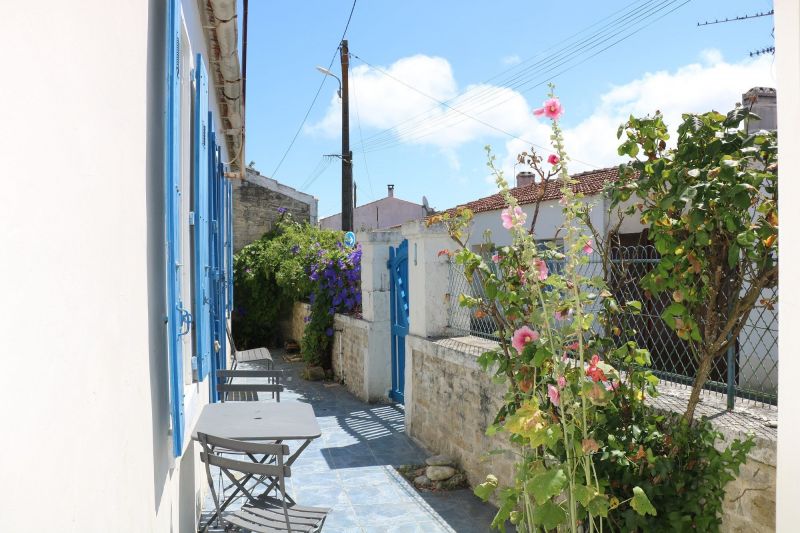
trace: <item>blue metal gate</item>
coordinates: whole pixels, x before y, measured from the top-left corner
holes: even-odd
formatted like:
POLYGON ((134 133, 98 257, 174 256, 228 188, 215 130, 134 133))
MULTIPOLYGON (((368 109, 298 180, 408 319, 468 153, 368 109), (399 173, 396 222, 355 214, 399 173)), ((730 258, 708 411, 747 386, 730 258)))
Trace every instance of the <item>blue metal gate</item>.
POLYGON ((404 403, 405 346, 405 338, 408 332, 409 320, 408 262, 408 243, 405 239, 397 248, 390 247, 390 257, 387 263, 390 274, 390 309, 391 331, 391 357, 392 387, 390 393, 390 398, 399 403, 404 403))

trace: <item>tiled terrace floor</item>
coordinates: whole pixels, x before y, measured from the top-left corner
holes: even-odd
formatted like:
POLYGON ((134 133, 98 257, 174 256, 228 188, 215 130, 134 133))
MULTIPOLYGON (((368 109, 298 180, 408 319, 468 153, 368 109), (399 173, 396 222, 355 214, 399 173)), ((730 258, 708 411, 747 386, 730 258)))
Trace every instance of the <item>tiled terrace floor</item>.
MULTIPOLYGON (((300 401, 312 404, 322 431, 322 437, 313 442, 301 455, 293 466, 286 490, 302 505, 323 506, 333 508, 323 528, 324 533, 390 533, 487 532, 495 511, 493 507, 480 501, 468 489, 441 493, 419 493, 397 473, 393 466, 422 463, 429 454, 410 439, 404 432, 404 414, 401 406, 393 405, 365 404, 346 391, 342 386, 305 381, 299 377, 301 365, 284 362, 279 352, 273 351, 276 367, 287 372, 286 391, 280 401, 300 401)), ((213 509, 213 501, 208 496, 203 510, 213 509)), ((256 368, 259 362, 242 363, 241 368, 256 368)))

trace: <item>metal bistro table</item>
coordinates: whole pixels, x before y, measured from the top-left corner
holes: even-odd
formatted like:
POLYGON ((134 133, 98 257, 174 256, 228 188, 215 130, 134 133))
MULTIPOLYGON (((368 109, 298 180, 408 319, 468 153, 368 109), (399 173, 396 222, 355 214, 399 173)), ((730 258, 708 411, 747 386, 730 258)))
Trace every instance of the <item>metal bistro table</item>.
MULTIPOLYGON (((302 441, 301 445, 286 459, 285 466, 291 466, 307 446, 315 439, 321 436, 320 428, 311 405, 299 402, 232 402, 208 404, 204 406, 199 416, 192 434, 192 439, 197 440, 198 432, 225 438, 247 441, 269 441, 280 443, 287 441, 302 441)), ((234 499, 238 489, 224 507, 234 499)), ((272 483, 267 491, 271 490, 272 483)))

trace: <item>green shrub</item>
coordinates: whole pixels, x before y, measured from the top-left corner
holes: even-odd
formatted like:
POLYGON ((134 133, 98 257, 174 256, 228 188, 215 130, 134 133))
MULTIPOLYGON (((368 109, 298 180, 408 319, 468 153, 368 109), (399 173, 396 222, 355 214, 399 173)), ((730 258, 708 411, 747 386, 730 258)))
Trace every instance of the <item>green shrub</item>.
POLYGON ((280 339, 279 322, 288 316, 293 302, 308 299, 315 284, 308 277, 309 268, 316 261, 319 250, 335 250, 343 238, 341 232, 318 228, 306 223, 298 223, 287 214, 282 214, 274 228, 260 239, 244 247, 234 256, 234 283, 235 305, 233 316, 233 334, 238 347, 243 348, 276 344, 280 339))
POLYGON ((690 424, 678 414, 665 414, 646 406, 630 411, 622 410, 609 416, 605 445, 600 451, 604 460, 595 462, 599 478, 608 480, 610 496, 621 503, 608 514, 607 527, 610 531, 672 532, 718 532, 720 527, 725 486, 736 477, 754 443, 751 438, 744 441, 736 440, 720 451, 714 445, 723 437, 706 419, 696 420, 690 424), (657 515, 640 515, 624 500, 635 486, 642 488, 657 511, 657 515))

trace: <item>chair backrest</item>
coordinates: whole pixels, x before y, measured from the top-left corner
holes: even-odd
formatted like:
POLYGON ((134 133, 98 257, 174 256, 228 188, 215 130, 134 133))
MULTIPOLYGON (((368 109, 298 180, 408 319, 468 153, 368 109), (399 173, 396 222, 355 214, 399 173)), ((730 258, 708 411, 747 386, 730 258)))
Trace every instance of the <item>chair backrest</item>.
POLYGON ((232 334, 228 326, 227 321, 225 321, 225 328, 228 339, 231 349, 232 356, 235 361, 237 351, 233 338, 232 334))
POLYGON ((272 393, 276 400, 280 403, 280 395, 284 388, 282 382, 283 370, 217 370, 217 383, 216 388, 220 396, 222 402, 226 402, 228 393, 236 392, 257 394, 259 392, 272 393), (265 378, 264 382, 260 383, 232 383, 232 379, 237 377, 246 378, 265 378))
MULTIPOLYGON (((291 475, 290 467, 286 465, 284 458, 290 454, 288 446, 281 444, 252 442, 229 439, 198 432, 198 440, 201 446, 200 458, 205 467, 208 481, 215 504, 217 517, 221 517, 221 512, 218 495, 215 488, 214 479, 211 474, 211 466, 218 468, 232 483, 252 501, 257 499, 247 487, 247 479, 252 476, 266 476, 274 479, 282 495, 284 512, 286 512, 285 478, 291 475), (247 454, 254 461, 243 461, 224 456, 228 453, 247 454), (254 454, 270 457, 270 462, 276 464, 267 464, 263 461, 259 462, 254 458, 254 454), (247 474, 247 478, 242 478, 233 474, 235 472, 247 474)), ((287 528, 291 531, 288 517, 286 513, 287 528)))

